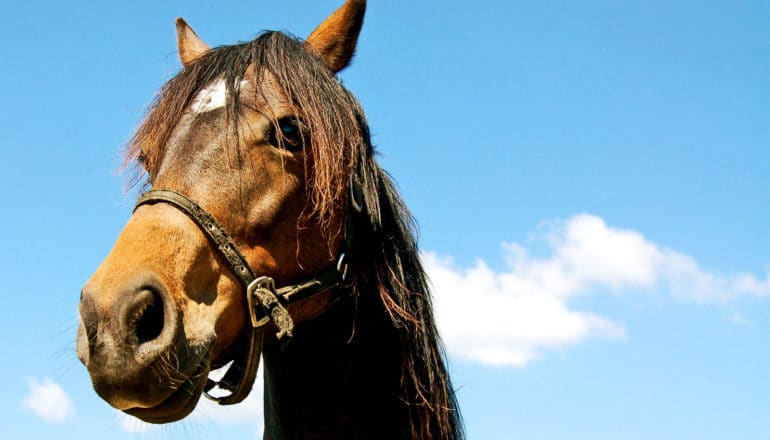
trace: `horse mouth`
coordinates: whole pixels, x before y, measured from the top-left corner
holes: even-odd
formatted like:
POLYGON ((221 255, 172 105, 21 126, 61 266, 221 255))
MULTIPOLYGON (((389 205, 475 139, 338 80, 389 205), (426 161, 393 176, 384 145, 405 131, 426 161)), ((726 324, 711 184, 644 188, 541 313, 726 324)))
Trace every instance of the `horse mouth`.
POLYGON ((137 407, 123 410, 128 414, 136 417, 147 423, 162 424, 178 421, 191 413, 199 400, 207 381, 209 371, 208 358, 208 354, 201 359, 199 364, 186 380, 164 400, 160 403, 152 407, 144 408, 137 407))

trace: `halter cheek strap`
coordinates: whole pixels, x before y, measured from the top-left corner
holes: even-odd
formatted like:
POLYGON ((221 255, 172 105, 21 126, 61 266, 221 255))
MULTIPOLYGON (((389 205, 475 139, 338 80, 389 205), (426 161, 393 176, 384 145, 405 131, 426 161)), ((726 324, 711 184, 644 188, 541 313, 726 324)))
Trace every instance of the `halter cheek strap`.
POLYGON ((204 389, 206 397, 223 405, 239 403, 248 395, 252 387, 258 370, 265 325, 271 320, 278 329, 277 338, 282 339, 291 339, 294 325, 287 308, 291 304, 317 295, 343 284, 347 280, 348 266, 345 254, 341 254, 335 265, 315 277, 300 283, 276 289, 274 280, 266 276, 257 277, 236 245, 223 228, 210 214, 186 196, 173 190, 162 189, 149 191, 142 195, 136 203, 135 210, 142 205, 165 203, 172 205, 190 218, 208 238, 224 259, 245 288, 251 326, 247 348, 235 360, 223 378, 217 382, 209 379, 204 389), (222 397, 212 396, 209 392, 216 386, 232 393, 222 397))

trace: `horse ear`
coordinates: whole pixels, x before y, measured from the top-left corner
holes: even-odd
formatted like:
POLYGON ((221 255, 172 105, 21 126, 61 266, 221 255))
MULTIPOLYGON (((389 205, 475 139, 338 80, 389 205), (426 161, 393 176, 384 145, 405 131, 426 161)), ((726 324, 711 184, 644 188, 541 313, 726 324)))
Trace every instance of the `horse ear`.
POLYGON ((366 6, 366 0, 347 0, 342 6, 333 13, 310 34, 305 44, 324 59, 329 67, 336 73, 348 65, 353 56, 358 36, 362 27, 366 6))
POLYGON ((196 60, 210 51, 210 47, 198 37, 194 30, 190 27, 184 19, 179 16, 176 20, 176 27, 178 51, 180 59, 184 67, 187 67, 196 60))

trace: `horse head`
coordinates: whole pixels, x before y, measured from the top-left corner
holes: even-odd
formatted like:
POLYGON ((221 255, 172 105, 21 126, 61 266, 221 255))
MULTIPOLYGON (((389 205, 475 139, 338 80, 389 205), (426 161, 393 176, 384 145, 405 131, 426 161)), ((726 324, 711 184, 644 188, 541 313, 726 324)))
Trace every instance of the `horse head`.
MULTIPOLYGON (((253 274, 268 274, 278 286, 298 283, 333 266, 341 254, 350 180, 361 148, 367 148, 366 127, 354 99, 342 87, 334 76, 350 62, 363 19, 365 1, 350 0, 323 22, 304 42, 276 33, 264 33, 250 43, 211 49, 181 18, 177 20, 178 50, 184 69, 165 85, 130 143, 127 155, 141 164, 151 190, 166 190, 196 203, 227 233, 253 274)), ((155 201, 138 205, 112 249, 82 290, 77 345, 78 358, 87 366, 96 392, 114 407, 150 422, 172 422, 189 414, 207 385, 207 372, 242 355, 251 333, 244 283, 196 220, 174 205, 155 201)), ((328 291, 287 307, 293 321, 298 323, 319 316, 336 298, 328 291)))

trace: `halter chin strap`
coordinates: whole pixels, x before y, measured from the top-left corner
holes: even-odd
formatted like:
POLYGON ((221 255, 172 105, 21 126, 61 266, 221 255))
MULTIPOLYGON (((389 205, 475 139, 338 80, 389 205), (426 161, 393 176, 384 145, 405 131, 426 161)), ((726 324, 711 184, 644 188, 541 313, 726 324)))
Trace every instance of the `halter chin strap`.
POLYGON ((239 279, 245 288, 250 320, 252 326, 247 347, 242 356, 237 356, 223 378, 217 382, 209 379, 204 390, 206 397, 223 405, 239 403, 248 395, 252 387, 258 370, 265 325, 271 320, 278 329, 277 338, 282 339, 291 339, 294 325, 287 308, 291 304, 317 295, 343 284, 347 278, 348 266, 345 254, 342 253, 333 267, 306 281, 276 289, 274 280, 266 276, 256 277, 243 255, 221 225, 207 212, 186 196, 173 190, 150 190, 139 198, 134 209, 146 204, 167 203, 175 207, 188 216, 203 232, 224 258, 232 271, 239 279), (221 398, 208 393, 216 386, 232 393, 221 398))

